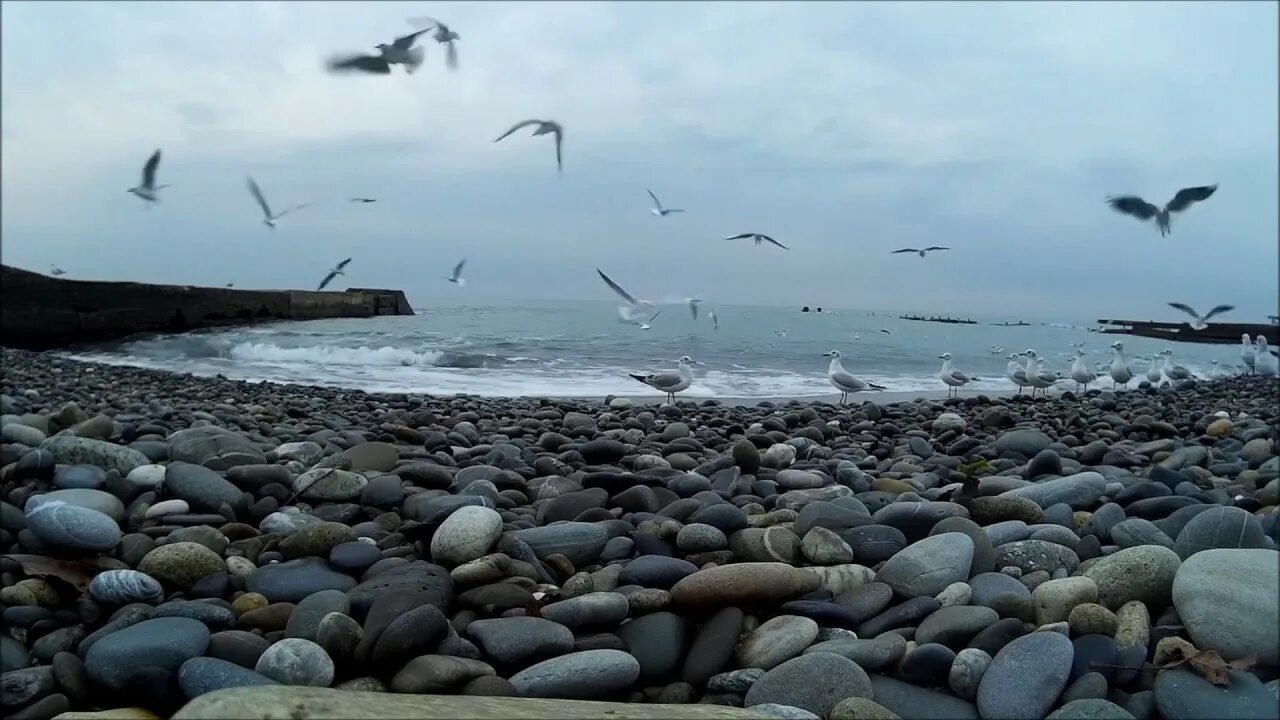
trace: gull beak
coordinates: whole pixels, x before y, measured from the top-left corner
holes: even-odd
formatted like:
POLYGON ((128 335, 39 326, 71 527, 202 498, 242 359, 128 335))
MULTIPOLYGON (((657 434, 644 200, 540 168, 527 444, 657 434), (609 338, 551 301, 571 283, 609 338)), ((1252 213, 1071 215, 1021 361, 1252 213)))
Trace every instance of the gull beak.
POLYGON ((943 355, 938 356, 939 359, 945 359, 945 356, 943 355))

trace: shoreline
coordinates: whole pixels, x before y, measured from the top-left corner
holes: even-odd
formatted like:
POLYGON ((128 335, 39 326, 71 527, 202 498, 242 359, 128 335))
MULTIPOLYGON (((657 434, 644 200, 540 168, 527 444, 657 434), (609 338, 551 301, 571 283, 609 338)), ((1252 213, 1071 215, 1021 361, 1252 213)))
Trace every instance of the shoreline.
POLYGON ((977 393, 951 400, 888 392, 843 407, 818 400, 650 404, 592 399, 440 397, 204 377, 6 349, 0 352, 0 488, 4 682, 8 707, 26 717, 134 707, 159 716, 207 717, 248 704, 261 717, 307 717, 299 708, 329 706, 324 693, 358 692, 340 704, 358 718, 405 716, 407 703, 442 707, 424 696, 457 696, 453 709, 485 697, 572 699, 651 705, 691 719, 722 705, 785 718, 912 717, 1204 717, 1227 701, 1243 716, 1267 716, 1280 674, 1280 551, 1280 412, 1275 379, 1234 377, 1164 388, 1029 401, 977 393), (1137 667, 1200 650, 1259 661, 1219 689, 1187 667, 1150 673, 1076 672, 1082 654, 1103 665, 1137 667))

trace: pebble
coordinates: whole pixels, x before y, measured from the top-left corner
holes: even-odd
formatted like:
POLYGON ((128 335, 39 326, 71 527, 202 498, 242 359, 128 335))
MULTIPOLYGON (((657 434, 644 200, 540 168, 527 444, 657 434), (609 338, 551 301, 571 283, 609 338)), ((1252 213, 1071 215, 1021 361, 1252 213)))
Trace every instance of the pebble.
POLYGON ((599 649, 571 653, 537 663, 509 677, 518 697, 555 697, 569 699, 589 699, 607 696, 611 693, 629 686, 640 677, 640 664, 636 658, 625 652, 613 649, 599 649))
POLYGON ((983 720, 1018 720, 1044 717, 1053 706, 1057 698, 1067 684, 1074 656, 1071 641, 1061 634, 1050 632, 1036 632, 1012 640, 994 656, 980 683, 976 700, 983 720))
POLYGON ((332 660, 322 647, 316 643, 302 638, 285 638, 271 645, 259 658, 254 669, 256 673, 283 685, 297 685, 317 687, 328 687, 334 679, 335 666, 332 660))
POLYGON ((1258 549, 1211 549, 1194 554, 1178 567, 1172 585, 1172 601, 1196 648, 1218 650, 1228 661, 1255 654, 1259 662, 1275 666, 1280 662, 1280 625, 1263 619, 1280 617, 1280 596, 1274 591, 1280 584, 1280 564, 1275 551, 1258 549))
POLYGON ((746 693, 744 704, 747 708, 766 703, 773 703, 801 708, 821 717, 827 717, 839 702, 850 697, 872 698, 872 686, 866 672, 854 662, 842 656, 825 652, 806 653, 787 661, 767 671, 746 693))

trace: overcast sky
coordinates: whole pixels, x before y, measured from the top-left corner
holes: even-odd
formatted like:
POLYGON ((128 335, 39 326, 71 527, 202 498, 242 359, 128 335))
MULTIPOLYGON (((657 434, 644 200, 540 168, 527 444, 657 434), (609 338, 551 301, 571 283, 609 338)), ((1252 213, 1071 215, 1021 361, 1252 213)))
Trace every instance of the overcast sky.
POLYGON ((44 272, 55 262, 72 277, 254 287, 312 287, 337 260, 354 255, 344 286, 403 287, 413 300, 613 299, 592 270, 598 265, 638 296, 696 295, 714 302, 1083 318, 1175 316, 1164 303, 1237 304, 1234 321, 1258 320, 1276 310, 1278 292, 1277 3, 935 3, 151 3, 4 2, 2 27, 3 261, 44 272), (332 53, 363 51, 411 30, 407 17, 436 16, 459 33, 460 69, 446 70, 443 48, 429 41, 427 62, 415 75, 333 76, 321 64, 332 53), (1108 194, 1135 193, 1162 205, 1181 187, 1216 183, 1218 194, 1174 218, 1172 237, 1104 206, 1108 194), (492 139, 524 118, 554 118, 565 126, 564 175, 557 178, 552 140, 522 131, 495 145, 492 139), (127 192, 156 147, 164 149, 158 181, 172 185, 152 210, 127 192), (270 232, 244 187, 251 173, 275 207, 317 201, 270 232), (747 230, 771 234, 792 250, 721 239, 747 230), (687 214, 650 216, 646 188, 687 214), (954 248, 923 259, 888 251, 928 243, 954 248), (464 254, 469 284, 460 290, 441 279, 464 254), (356 195, 378 198, 376 204, 350 205, 356 195))

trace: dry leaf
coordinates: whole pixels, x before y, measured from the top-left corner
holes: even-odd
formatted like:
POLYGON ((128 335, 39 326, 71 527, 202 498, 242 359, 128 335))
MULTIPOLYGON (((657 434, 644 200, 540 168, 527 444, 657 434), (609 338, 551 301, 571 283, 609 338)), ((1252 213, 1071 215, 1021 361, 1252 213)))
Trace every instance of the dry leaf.
POLYGON ((87 591, 90 582, 95 575, 104 570, 127 566, 120 562, 109 558, 103 559, 96 558, 83 562, 68 561, 28 554, 14 554, 5 556, 20 564, 24 573, 29 576, 42 578, 53 577, 66 582, 80 592, 87 591))
POLYGON ((1232 668, 1218 653, 1212 650, 1203 650, 1193 655, 1187 659, 1187 664, 1198 674, 1212 684, 1225 687, 1230 685, 1230 678, 1227 671, 1232 668))

